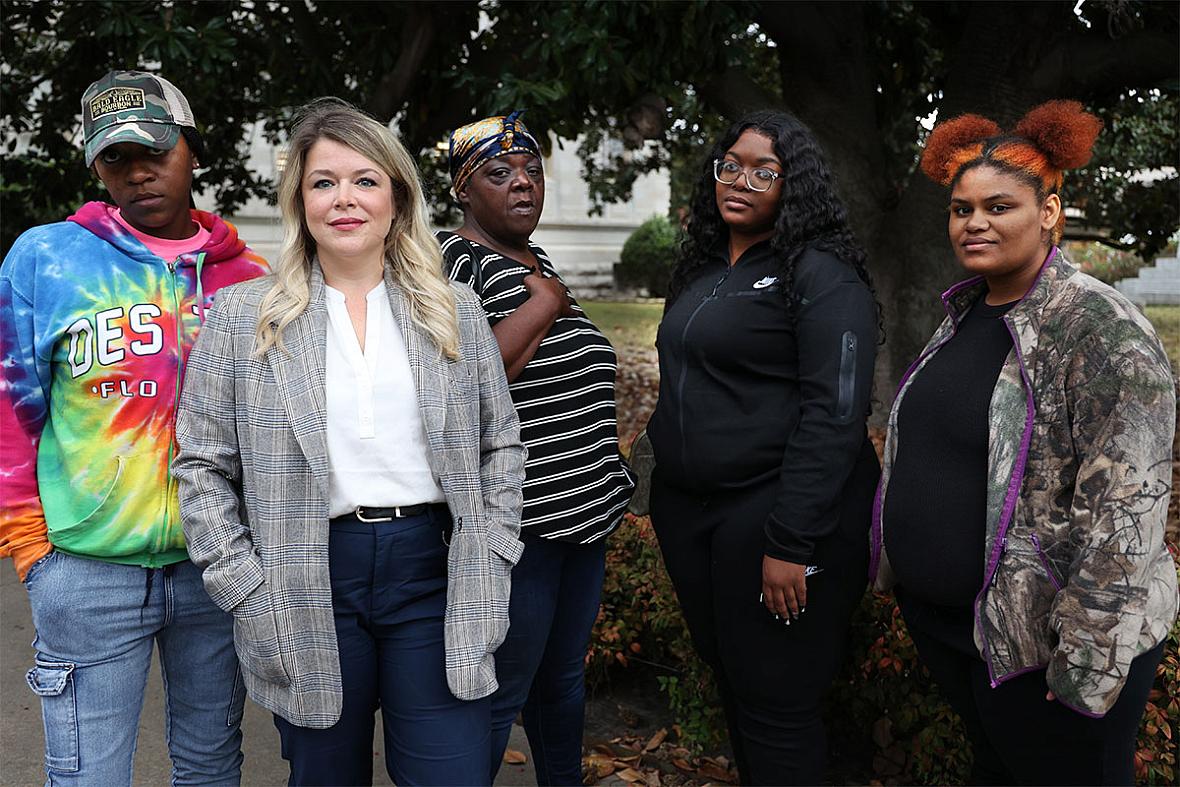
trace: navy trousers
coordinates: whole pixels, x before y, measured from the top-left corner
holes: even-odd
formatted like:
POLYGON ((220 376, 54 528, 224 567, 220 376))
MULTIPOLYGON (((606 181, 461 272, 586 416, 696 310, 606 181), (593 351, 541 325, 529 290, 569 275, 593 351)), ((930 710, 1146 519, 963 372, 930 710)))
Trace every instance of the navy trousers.
POLYGON ((513 571, 509 632, 495 655, 499 688, 492 698, 491 780, 496 777, 515 717, 521 711, 539 785, 580 785, 582 781, 581 762, 584 719, 584 665, 592 627, 597 616, 605 570, 605 539, 586 546, 530 536, 526 531, 520 536, 526 547, 513 571))
POLYGON ((343 686, 342 718, 329 729, 300 728, 276 716, 283 756, 291 765, 290 785, 367 785, 372 784, 374 715, 378 707, 382 710, 387 771, 398 787, 414 785, 487 785, 490 742, 490 700, 460 701, 451 694, 445 676, 444 624, 447 584, 447 549, 442 537, 451 517, 441 504, 420 516, 369 524, 348 516, 332 520, 329 547, 333 604, 343 686))

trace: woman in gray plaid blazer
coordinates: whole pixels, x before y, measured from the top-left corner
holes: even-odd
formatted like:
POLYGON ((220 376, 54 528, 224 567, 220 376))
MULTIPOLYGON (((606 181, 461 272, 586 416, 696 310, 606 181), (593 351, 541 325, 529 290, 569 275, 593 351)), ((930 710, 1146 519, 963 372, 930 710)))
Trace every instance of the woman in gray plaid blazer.
POLYGON ((446 282, 413 161, 388 128, 340 101, 324 100, 310 104, 293 136, 278 190, 286 234, 274 276, 220 291, 189 362, 178 419, 179 454, 174 464, 189 551, 214 602, 235 617, 235 642, 249 695, 275 714, 293 784, 371 783, 374 710, 382 706, 389 774, 397 784, 486 784, 489 738, 488 697, 497 687, 492 654, 507 633, 510 571, 520 554, 519 530, 525 453, 499 353, 481 306, 468 288, 446 282))

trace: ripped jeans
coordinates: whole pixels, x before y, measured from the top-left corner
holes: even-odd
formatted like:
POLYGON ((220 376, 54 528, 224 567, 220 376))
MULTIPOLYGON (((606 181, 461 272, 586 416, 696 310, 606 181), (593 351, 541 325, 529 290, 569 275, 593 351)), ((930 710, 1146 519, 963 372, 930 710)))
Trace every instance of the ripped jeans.
POLYGON ((158 645, 165 692, 165 733, 172 762, 172 785, 238 785, 242 760, 240 724, 245 696, 232 639, 232 617, 215 606, 203 588, 200 570, 188 560, 165 568, 149 569, 85 559, 55 551, 33 565, 26 578, 36 636, 35 666, 27 674, 28 684, 41 699, 45 732, 47 785, 130 785, 140 717, 154 643, 158 645))

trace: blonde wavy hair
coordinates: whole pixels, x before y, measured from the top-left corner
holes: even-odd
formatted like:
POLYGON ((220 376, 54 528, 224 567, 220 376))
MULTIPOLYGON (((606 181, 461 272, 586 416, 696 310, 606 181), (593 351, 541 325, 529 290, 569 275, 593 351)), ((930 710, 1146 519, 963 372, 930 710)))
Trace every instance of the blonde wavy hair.
POLYGON ((384 247, 385 264, 397 284, 404 290, 410 305, 410 318, 424 330, 445 357, 455 361, 459 356, 459 333, 454 296, 443 270, 441 250, 430 230, 427 211, 416 164, 399 140, 386 126, 344 101, 329 98, 312 101, 300 110, 298 122, 288 144, 286 163, 278 183, 278 198, 283 224, 283 238, 274 268, 274 283, 261 302, 254 354, 259 357, 273 346, 283 349, 282 331, 309 306, 309 284, 316 244, 307 226, 301 191, 307 153, 318 140, 327 139, 346 146, 374 162, 392 180, 394 216, 384 247))

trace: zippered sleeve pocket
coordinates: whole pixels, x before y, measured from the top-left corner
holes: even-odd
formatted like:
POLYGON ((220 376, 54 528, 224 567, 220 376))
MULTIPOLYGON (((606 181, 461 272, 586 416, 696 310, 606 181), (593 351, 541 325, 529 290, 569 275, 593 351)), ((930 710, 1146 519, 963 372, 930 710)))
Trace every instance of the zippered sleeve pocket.
POLYGON ((840 342, 841 346, 838 385, 838 393, 836 415, 839 422, 848 423, 854 415, 853 410, 855 398, 855 386, 857 343, 857 336, 852 330, 843 332, 840 342))
POLYGON ((1038 538, 1035 534, 1030 534, 1029 538, 1042 565, 1049 579, 1057 591, 1062 590, 1063 584, 1058 578, 1047 556, 1042 548, 1038 538))

